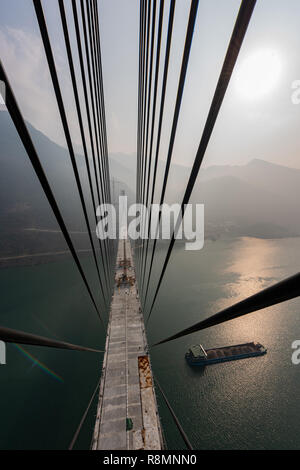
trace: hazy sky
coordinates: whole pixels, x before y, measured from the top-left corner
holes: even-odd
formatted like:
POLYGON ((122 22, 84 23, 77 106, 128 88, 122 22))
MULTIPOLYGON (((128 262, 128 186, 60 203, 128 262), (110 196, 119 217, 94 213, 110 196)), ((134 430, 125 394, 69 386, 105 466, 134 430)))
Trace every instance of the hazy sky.
MULTIPOLYGON (((204 164, 243 164, 254 158, 260 158, 289 166, 300 168, 300 105, 292 105, 292 81, 300 79, 300 0, 258 0, 246 38, 207 152, 204 164)), ((136 154, 139 1, 135 0, 99 0, 99 5, 109 149, 113 153, 136 154)), ((36 127, 60 144, 65 145, 62 129, 55 102, 47 65, 31 0, 0 0, 0 53, 25 117, 36 127)), ((240 3, 238 0, 200 0, 199 7, 173 158, 174 162, 189 166, 194 158, 240 3)), ((167 150, 190 3, 186 0, 177 0, 162 144, 160 158, 164 160, 167 150)), ((65 52, 57 2, 52 0, 44 0, 43 4, 65 100, 73 137, 79 150, 81 146, 65 52)), ((163 59, 169 7, 170 1, 166 0, 164 22, 162 55, 163 59)), ((74 31, 69 1, 65 2, 68 15, 71 37, 74 45, 74 31)), ((75 63, 78 68, 78 59, 74 48, 75 63)))

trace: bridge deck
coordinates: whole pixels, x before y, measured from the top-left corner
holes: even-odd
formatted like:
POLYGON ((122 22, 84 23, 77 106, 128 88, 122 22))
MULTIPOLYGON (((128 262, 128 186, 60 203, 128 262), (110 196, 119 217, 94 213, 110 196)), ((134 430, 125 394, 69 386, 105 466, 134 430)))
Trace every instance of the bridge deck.
MULTIPOLYGON (((126 284, 118 286, 117 281, 112 302, 106 344, 96 421, 92 449, 105 450, 126 450, 149 449, 158 450, 162 448, 162 437, 149 359, 147 349, 143 318, 135 285, 126 284), (132 430, 128 422, 127 418, 132 419, 132 430)), ((116 280, 124 273, 124 268, 120 264, 124 263, 124 240, 119 242, 116 271, 116 280)), ((133 263, 130 244, 126 239, 125 243, 127 267, 125 271, 128 276, 134 276, 133 263)))

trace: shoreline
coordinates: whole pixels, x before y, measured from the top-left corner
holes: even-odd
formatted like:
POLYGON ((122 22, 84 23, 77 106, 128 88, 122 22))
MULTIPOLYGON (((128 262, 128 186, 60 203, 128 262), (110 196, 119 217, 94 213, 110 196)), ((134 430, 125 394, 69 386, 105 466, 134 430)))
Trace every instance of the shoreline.
MULTIPOLYGON (((69 250, 60 250, 62 251, 35 253, 27 253, 16 255, 0 257, 0 269, 18 267, 22 267, 38 265, 54 262, 65 257, 69 257, 70 254, 69 250)), ((204 243, 209 242, 214 243, 220 241, 234 241, 246 239, 263 240, 269 241, 300 238, 300 236, 272 237, 263 237, 240 235, 230 237, 225 235, 223 236, 216 237, 207 236, 204 243)), ((90 249, 78 249, 76 253, 83 254, 87 254, 93 251, 90 249)), ((185 240, 177 240, 176 244, 179 248, 187 241, 185 240)), ((165 245, 170 241, 168 240, 158 240, 165 245)), ((161 250, 164 247, 160 246, 161 250)))

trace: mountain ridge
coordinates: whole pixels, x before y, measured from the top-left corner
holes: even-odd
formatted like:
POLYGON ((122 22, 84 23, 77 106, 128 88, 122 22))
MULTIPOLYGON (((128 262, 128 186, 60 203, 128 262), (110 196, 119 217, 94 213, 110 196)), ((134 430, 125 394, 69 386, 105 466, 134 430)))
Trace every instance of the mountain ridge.
MULTIPOLYGON (((225 235, 234 236, 258 236, 268 238, 274 238, 282 236, 300 236, 300 216, 298 200, 300 202, 300 170, 256 158, 243 165, 216 165, 201 169, 190 202, 195 203, 205 203, 205 225, 207 234, 213 238, 225 235)), ((49 251, 49 244, 54 250, 64 249, 65 245, 60 233, 46 236, 44 232, 28 231, 29 228, 56 230, 57 224, 26 153, 7 112, 0 112, 0 160, 2 170, 0 176, 0 255, 49 251)), ((86 230, 68 150, 56 144, 42 133, 27 123, 31 135, 68 227, 73 232, 86 230)), ((130 203, 134 201, 136 165, 136 156, 118 153, 109 156, 112 187, 115 197, 123 190, 128 194, 130 203)), ((170 172, 165 202, 180 202, 190 173, 190 169, 173 163, 170 172)), ((79 171, 91 221, 94 221, 84 159, 82 155, 76 155, 79 171)), ((156 202, 159 197, 165 162, 159 162, 158 171, 156 202)), ((85 249, 89 242, 78 236, 76 242, 79 249, 85 249)))

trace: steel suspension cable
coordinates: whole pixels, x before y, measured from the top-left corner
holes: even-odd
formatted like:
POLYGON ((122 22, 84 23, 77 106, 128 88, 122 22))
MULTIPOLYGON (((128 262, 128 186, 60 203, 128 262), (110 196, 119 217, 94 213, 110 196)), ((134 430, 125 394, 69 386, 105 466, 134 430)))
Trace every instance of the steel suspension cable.
POLYGON ((107 202, 108 198, 107 188, 106 177, 104 170, 104 165, 103 161, 104 151, 103 132, 102 127, 100 107, 99 92, 99 78, 97 72, 95 43, 95 39, 92 28, 92 24, 90 3, 89 0, 86 3, 86 11, 87 25, 89 37, 90 52, 92 73, 94 88, 94 92, 96 107, 95 105, 96 111, 97 121, 99 141, 99 147, 100 151, 99 155, 98 162, 99 171, 101 175, 101 179, 103 186, 103 191, 105 196, 104 202, 107 202))
POLYGON ((92 29, 94 37, 95 51, 96 69, 97 73, 98 93, 98 98, 100 114, 100 118, 103 147, 103 170, 106 177, 105 179, 107 188, 107 202, 111 202, 110 180, 108 160, 108 148, 106 126, 105 106, 104 99, 103 77, 102 70, 101 48, 100 41, 99 23, 97 1, 91 0, 91 5, 90 10, 92 29))
MULTIPOLYGON (((140 156, 141 163, 140 186, 140 204, 143 200, 143 188, 142 184, 144 172, 145 164, 145 157, 144 153, 145 141, 145 126, 146 112, 147 100, 148 78, 148 68, 149 46, 150 27, 151 15, 151 6, 152 0, 149 0, 147 4, 145 1, 144 12, 144 34, 143 51, 142 78, 143 76, 142 85, 142 104, 141 127, 140 156)), ((139 244, 139 249, 138 253, 139 259, 139 271, 141 266, 141 250, 139 244)), ((140 230, 142 229, 142 225, 140 223, 140 230)))
MULTIPOLYGON (((211 105, 195 159, 185 193, 181 206, 182 220, 188 203, 197 178, 200 167, 205 153, 227 89, 229 84, 232 73, 247 30, 256 2, 256 0, 242 0, 238 15, 228 48, 224 62, 211 105)), ((167 254, 151 306, 147 321, 148 323, 168 264, 175 242, 175 232, 177 234, 179 217, 170 242, 167 254)))
MULTIPOLYGON (((172 38, 174 18, 175 8, 176 4, 176 0, 171 0, 170 5, 169 19, 168 28, 166 49, 165 58, 163 77, 162 89, 160 109, 159 118, 157 139, 155 157, 153 175, 152 191, 151 198, 150 207, 152 206, 154 199, 155 190, 157 173, 158 165, 158 160, 160 148, 162 125, 164 113, 165 98, 168 76, 169 65, 170 53, 172 38)), ((147 283, 144 301, 145 305, 147 299, 150 281, 150 275, 148 273, 147 283)), ((154 256, 154 251, 152 251, 151 259, 149 269, 149 273, 152 271, 152 268, 154 256)), ((151 228, 151 218, 149 221, 149 228, 151 228)))
MULTIPOLYGON (((81 38, 79 25, 77 8, 76 4, 76 0, 72 0, 73 17, 75 26, 76 37, 79 59, 81 74, 85 103, 88 124, 89 134, 91 145, 93 164, 95 172, 95 177, 97 192, 99 206, 101 204, 101 200, 100 195, 98 174, 97 169, 95 147, 92 125, 92 120, 90 110, 86 78, 85 74, 85 70, 83 56, 83 52, 81 44, 81 38)), ((101 256, 103 263, 105 263, 104 258, 101 241, 99 241, 101 256)), ((93 106, 93 96, 91 91, 91 96, 92 108, 93 106)), ((87 65, 89 66, 89 55, 87 55, 87 65)), ((97 138, 97 131, 95 127, 95 138, 97 138)), ((89 74, 89 67, 88 71, 89 74)))
POLYGON ((0 340, 1 340, 7 343, 12 343, 23 344, 33 346, 37 346, 64 349, 82 351, 102 353, 105 352, 100 350, 82 346, 41 336, 29 333, 19 330, 12 329, 3 327, 0 327, 0 340))
POLYGON ((136 184, 136 201, 139 202, 139 185, 140 169, 139 152, 140 132, 141 122, 140 124, 141 106, 141 86, 142 64, 142 38, 143 34, 142 30, 143 20, 143 13, 144 1, 140 0, 140 12, 139 35, 139 63, 138 86, 138 98, 137 121, 137 161, 136 184))
MULTIPOLYGON (((101 168, 102 177, 104 185, 105 198, 105 204, 110 202, 109 179, 109 174, 107 170, 106 163, 107 144, 106 137, 106 125, 103 120, 104 110, 104 102, 101 98, 101 89, 104 90, 101 86, 102 77, 101 73, 99 55, 100 51, 98 45, 96 29, 94 5, 92 0, 86 3, 87 9, 88 29, 89 33, 93 72, 96 103, 97 118, 99 133, 99 137, 101 158, 99 164, 101 168)), ((109 270, 111 273, 111 261, 109 251, 109 245, 107 239, 105 241, 109 270)))
POLYGON ((160 204, 162 204, 164 200, 167 184, 171 162, 175 139, 178 123, 179 116, 183 95, 184 88, 188 65, 192 43, 199 2, 199 0, 192 0, 191 4, 189 17, 185 43, 180 75, 177 94, 172 126, 169 146, 168 151, 161 196, 160 204))
POLYGON ((96 39, 98 54, 98 60, 99 64, 98 66, 100 78, 100 95, 102 106, 102 114, 103 128, 105 147, 105 162, 107 177, 109 183, 108 188, 108 192, 109 202, 111 202, 110 174, 109 168, 108 151, 107 127, 106 122, 106 111, 104 95, 103 74, 101 48, 100 36, 99 29, 100 31, 99 24, 99 18, 98 5, 97 0, 94 0, 94 11, 95 23, 96 39))
MULTIPOLYGON (((150 176, 151 165, 148 164, 151 163, 151 155, 148 159, 148 145, 150 114, 151 107, 152 85, 153 62, 154 50, 155 33, 156 23, 156 0, 153 0, 152 15, 151 41, 150 52, 149 78, 148 94, 147 109, 146 126, 145 147, 145 168, 143 180, 142 184, 144 189, 143 200, 142 199, 143 207, 144 212, 144 204, 146 200, 146 176, 148 172, 148 179, 150 176)), ((144 238, 145 228, 145 218, 147 214, 142 213, 142 225, 143 223, 142 231, 143 235, 142 239, 142 243, 141 266, 141 278, 142 278, 144 259, 144 248, 145 242, 144 238)), ((141 292, 143 288, 143 284, 141 282, 141 292)))
MULTIPOLYGON (((107 191, 108 203, 112 204, 111 194, 110 179, 110 175, 108 153, 108 146, 107 131, 104 93, 103 74, 102 69, 101 46, 100 37, 99 16, 97 0, 92 0, 93 10, 94 29, 95 33, 95 38, 97 53, 97 65, 99 77, 101 111, 103 136, 104 142, 104 164, 106 176, 107 187, 107 191)), ((111 277, 111 290, 112 288, 113 275, 114 269, 114 265, 115 261, 112 249, 112 239, 107 240, 109 254, 111 277)))
POLYGON ((144 206, 143 208, 145 193, 145 177, 147 170, 147 152, 148 130, 148 125, 147 118, 149 110, 150 103, 150 99, 149 97, 152 83, 151 70, 151 45, 150 36, 152 20, 151 19, 151 12, 152 0, 149 0, 148 4, 147 19, 146 49, 145 77, 144 102, 143 124, 142 145, 142 155, 143 169, 141 177, 141 202, 142 206, 141 215, 141 222, 140 231, 141 235, 140 252, 140 263, 139 280, 142 276, 142 258, 143 242, 144 220, 144 206))
POLYGON ((145 59, 145 48, 146 40, 145 42, 146 32, 146 0, 141 0, 141 48, 140 52, 141 68, 141 74, 139 94, 140 102, 140 110, 139 108, 140 115, 139 124, 138 147, 137 146, 138 154, 138 160, 140 164, 140 170, 138 183, 138 187, 137 202, 141 202, 141 186, 142 164, 142 158, 141 153, 142 143, 143 119, 144 87, 144 81, 145 59))
MULTIPOLYGON (((156 149, 153 177, 152 191, 151 198, 150 207, 152 206, 154 199, 155 188, 159 154, 161 138, 162 124, 164 112, 165 97, 167 84, 169 64, 174 17, 175 1, 173 5, 171 2, 170 11, 169 24, 166 55, 165 61, 163 82, 158 129, 156 149)), ((191 41, 193 32, 193 25, 195 21, 198 5, 192 2, 191 7, 190 14, 183 58, 182 63, 175 110, 175 113, 179 112, 183 90, 190 49, 189 48, 189 41, 191 41)), ((146 304, 153 265, 154 256, 156 247, 157 240, 155 239, 153 244, 146 289, 144 301, 144 304, 146 304)), ((177 125, 176 114, 174 114, 172 129, 171 139, 176 137, 175 136, 177 125)), ((171 159, 173 144, 170 143, 168 155, 169 160, 171 159)), ((169 168, 166 166, 164 179, 167 180, 169 168)), ((157 227, 157 232, 159 229, 160 217, 157 227)), ((150 231, 151 218, 149 221, 149 229, 150 231)), ((163 192, 161 199, 162 200, 164 196, 163 192)), ((151 212, 149 217, 152 217, 151 212)), ((146 271, 146 264, 145 266, 145 273, 146 271)))
MULTIPOLYGON (((96 110, 96 98, 94 92, 92 73, 92 64, 91 66, 92 58, 92 52, 90 49, 86 19, 84 4, 83 0, 80 0, 80 7, 82 24, 84 37, 85 53, 87 65, 89 84, 90 98, 92 107, 92 111, 94 127, 94 133, 96 142, 96 146, 97 160, 98 165, 97 169, 99 176, 101 190, 102 202, 105 203, 106 199, 104 189, 103 176, 101 172, 100 164, 99 141, 99 134, 97 125, 96 110)), ((74 0, 75 4, 76 0, 74 0)), ((99 203, 100 205, 100 198, 99 203)))
MULTIPOLYGON (((101 171, 100 160, 100 150, 99 143, 100 127, 98 132, 96 113, 97 106, 96 104, 96 96, 93 87, 92 68, 91 64, 92 60, 92 56, 93 52, 89 48, 89 44, 85 13, 83 0, 80 3, 81 7, 81 12, 83 31, 84 35, 85 51, 87 66, 90 88, 90 93, 92 108, 92 112, 94 124, 94 133, 96 141, 96 147, 98 164, 99 176, 101 185, 101 189, 102 201, 105 205, 107 199, 105 193, 105 187, 103 179, 103 175, 101 171)), ((106 263, 104 264, 105 268, 106 285, 109 291, 108 281, 109 275, 108 262, 108 258, 106 248, 104 248, 106 263)), ((94 82, 94 86, 96 90, 96 85, 94 82)))
POLYGON ((176 425, 176 426, 180 433, 186 445, 189 450, 193 450, 193 448, 188 438, 181 425, 179 420, 176 415, 166 396, 157 379, 153 374, 154 379, 157 386, 167 406, 176 425))
MULTIPOLYGON (((70 72, 74 95, 81 137, 84 152, 84 156, 87 170, 89 185, 94 213, 96 226, 97 224, 96 211, 96 207, 93 187, 90 168, 88 154, 85 137, 80 103, 79 98, 78 89, 76 79, 73 59, 72 54, 67 22, 63 0, 58 0, 64 37, 67 53, 70 72)), ((100 285, 103 296, 106 302, 106 296, 104 292, 103 284, 101 279, 100 272, 99 273, 100 285)))
MULTIPOLYGON (((99 18, 98 5, 96 0, 91 0, 90 9, 90 18, 91 30, 89 25, 89 31, 92 30, 94 37, 93 42, 95 50, 94 55, 97 74, 97 85, 98 107, 100 116, 102 147, 102 169, 104 176, 106 195, 106 199, 105 203, 112 203, 111 197, 110 178, 108 155, 107 131, 104 94, 101 53, 100 36, 99 18)), ((108 258, 109 270, 109 281, 111 292, 113 289, 113 277, 116 253, 113 248, 113 241, 109 238, 104 241, 108 258)))
POLYGON ((85 72, 84 64, 82 47, 81 42, 80 30, 76 2, 76 0, 72 0, 73 17, 74 21, 76 37, 79 60, 83 87, 85 102, 85 109, 86 109, 90 140, 91 146, 93 163, 95 174, 96 185, 98 200, 99 205, 101 201, 100 194, 98 176, 96 163, 96 159, 92 126, 90 110, 85 72))
MULTIPOLYGON (((95 173, 95 178, 98 200, 99 206, 101 203, 98 174, 97 169, 95 147, 92 125, 92 120, 90 110, 86 77, 84 63, 83 54, 78 16, 77 8, 76 4, 76 0, 72 0, 73 17, 74 21, 76 37, 78 51, 82 82, 84 94, 85 106, 87 117, 89 134, 91 146, 93 164, 95 173)), ((105 264, 101 241, 99 241, 100 250, 102 259, 105 264)), ((87 62, 88 64, 89 57, 87 57, 87 62)), ((96 137, 96 130, 95 128, 95 139, 96 137)), ((91 99, 92 101, 92 94, 91 99)), ((105 276, 105 270, 104 273, 105 276)))
MULTIPOLYGON (((164 0, 161 0, 160 5, 159 17, 158 28, 157 45, 156 56, 155 75, 154 84, 153 103, 152 108, 153 109, 152 116, 150 144, 149 154, 148 177, 146 195, 146 206, 148 210, 149 195, 150 185, 150 175, 152 160, 153 143, 155 122, 157 97, 159 72, 160 62, 161 40, 162 36, 163 16, 164 12, 164 0)), ((150 230, 152 217, 151 214, 151 203, 150 206, 150 213, 148 219, 148 231, 146 243, 146 253, 144 257, 144 270, 142 266, 143 276, 141 282, 141 290, 142 294, 144 285, 146 268, 148 253, 150 230)), ((155 186, 154 175, 153 173, 152 186, 155 186)))
MULTIPOLYGON (((136 182, 136 200, 138 204, 140 201, 140 192, 141 158, 140 151, 142 122, 141 124, 142 114, 142 87, 143 59, 144 30, 145 0, 140 0, 140 14, 139 37, 139 65, 138 88, 138 105, 137 128, 137 159, 136 182)), ((135 246, 136 271, 140 270, 139 269, 139 257, 138 259, 139 249, 138 245, 139 241, 137 238, 135 246)))
MULTIPOLYGON (((192 42, 194 29, 198 10, 199 0, 192 0, 191 4, 185 43, 180 74, 175 107, 172 125, 169 145, 166 163, 160 201, 160 207, 163 204, 165 196, 173 151, 179 116, 182 100, 186 76, 192 42)), ((152 249, 151 262, 149 273, 149 283, 151 277, 154 257, 157 244, 157 238, 155 237, 152 249)), ((160 209, 157 225, 156 232, 158 232, 161 220, 161 211, 160 209)))
MULTIPOLYGON (((99 96, 99 91, 100 87, 98 74, 97 67, 97 57, 94 30, 92 24, 93 23, 92 16, 91 6, 89 1, 86 2, 87 9, 87 13, 88 27, 90 42, 91 59, 93 73, 94 87, 96 102, 96 110, 98 127, 101 158, 98 162, 104 188, 105 199, 104 203, 108 202, 109 199, 107 181, 107 176, 104 169, 104 161, 103 163, 104 155, 104 134, 103 127, 101 119, 101 108, 99 96)), ((110 264, 110 260, 108 252, 108 247, 107 240, 104 241, 105 247, 105 254, 106 258, 107 270, 108 282, 111 288, 111 280, 109 274, 111 270, 110 264)))
POLYGON ((101 381, 101 376, 92 395, 90 400, 77 428, 70 444, 68 450, 73 450, 75 444, 79 436, 81 430, 86 419, 90 409, 94 400, 101 381))
POLYGON ((6 89, 6 106, 29 158, 46 196, 55 216, 70 251, 83 281, 86 287, 91 300, 96 311, 104 327, 103 321, 95 300, 80 262, 72 241, 64 221, 53 193, 37 153, 14 95, 7 76, 1 61, 0 59, 0 79, 5 83, 6 89))
POLYGON ((300 273, 295 274, 295 275, 285 279, 227 308, 195 324, 190 327, 183 330, 178 333, 156 343, 151 347, 171 341, 190 334, 219 324, 248 314, 292 299, 300 296, 300 273))
MULTIPOLYGON (((160 201, 160 207, 163 204, 165 196, 173 151, 179 116, 182 100, 187 70, 191 48, 195 24, 198 10, 199 0, 192 0, 191 4, 186 37, 182 62, 179 81, 176 101, 172 125, 170 140, 167 157, 160 201)), ((152 252, 152 255, 154 259, 154 256, 157 244, 157 239, 155 236, 152 252)), ((161 211, 160 209, 156 231, 158 232, 161 219, 161 211)), ((153 260, 149 272, 149 279, 152 273, 153 260)))
POLYGON ((51 77, 62 123, 67 144, 74 174, 79 195, 90 242, 92 248, 93 256, 97 269, 98 276, 100 281, 100 273, 93 240, 91 232, 90 224, 86 206, 79 174, 76 161, 74 150, 69 128, 66 114, 61 91, 58 78, 53 54, 48 33, 44 15, 41 3, 41 0, 33 0, 35 10, 40 30, 45 51, 51 77))
POLYGON ((150 41, 151 21, 151 12, 152 0, 148 0, 147 16, 146 39, 146 45, 145 68, 144 94, 143 120, 142 127, 143 125, 142 142, 142 159, 143 167, 141 183, 141 201, 143 204, 144 196, 144 188, 143 184, 145 168, 145 161, 146 155, 145 157, 146 139, 146 124, 147 110, 148 100, 147 100, 149 88, 148 81, 150 84, 150 68, 149 63, 150 65, 149 58, 150 57, 149 50, 150 41))
MULTIPOLYGON (((142 150, 143 146, 143 125, 144 119, 145 89, 145 79, 146 49, 147 23, 149 4, 147 9, 146 5, 146 1, 143 1, 143 23, 142 30, 143 28, 142 43, 142 65, 141 70, 142 68, 141 91, 141 106, 140 129, 140 133, 138 153, 138 157, 140 161, 139 187, 138 202, 141 203, 142 197, 142 184, 141 184, 143 172, 143 154, 142 150)), ((137 272, 140 268, 140 247, 138 247, 137 258, 138 261, 137 272)))
POLYGON ((142 184, 144 168, 144 142, 145 132, 146 98, 147 83, 148 71, 148 62, 149 40, 150 23, 151 3, 152 0, 148 0, 148 4, 146 0, 145 3, 144 28, 143 58, 143 67, 142 96, 142 107, 141 130, 141 139, 140 148, 141 168, 140 191, 140 202, 142 202, 142 184))

